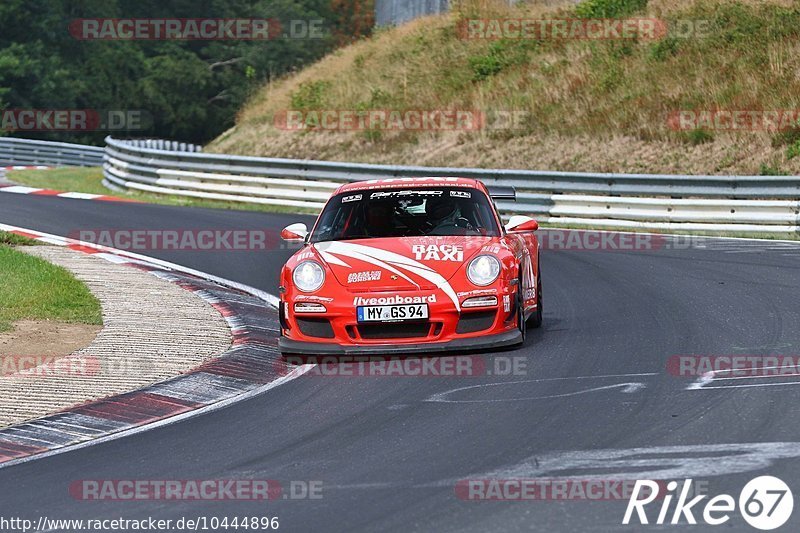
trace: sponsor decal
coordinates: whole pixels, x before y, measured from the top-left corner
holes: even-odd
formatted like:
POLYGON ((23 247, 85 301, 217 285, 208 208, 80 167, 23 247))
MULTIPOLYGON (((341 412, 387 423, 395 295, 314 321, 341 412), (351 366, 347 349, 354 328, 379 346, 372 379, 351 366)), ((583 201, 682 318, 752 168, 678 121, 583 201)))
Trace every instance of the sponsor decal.
POLYGON ((451 197, 464 198, 471 198, 472 196, 470 192, 464 191, 450 191, 450 195, 451 197))
POLYGON ((427 177, 423 178, 390 178, 382 180, 377 179, 375 180, 367 180, 363 182, 366 184, 377 184, 379 183, 383 185, 388 184, 400 185, 403 184, 410 184, 429 181, 442 182, 456 182, 460 179, 456 177, 427 177))
POLYGON ((533 258, 528 258, 521 267, 523 270, 523 296, 526 301, 534 298, 536 293, 536 277, 533 266, 533 258))
POLYGON ((474 290, 459 292, 458 291, 457 296, 462 297, 468 297, 484 295, 494 295, 497 293, 497 289, 478 289, 474 290))
POLYGON ((320 296, 308 295, 299 295, 294 298, 295 301, 304 301, 325 302, 332 302, 334 298, 320 296))
POLYGON ((461 178, 447 177, 432 177, 428 178, 394 178, 370 180, 366 180, 351 187, 348 191, 364 191, 390 189, 401 189, 407 186, 412 186, 420 184, 426 184, 435 183, 443 186, 456 185, 460 188, 473 189, 477 188, 473 183, 465 182, 458 183, 461 178))
POLYGON ((385 297, 372 297, 368 298, 360 297, 355 297, 354 302, 355 306, 380 305, 407 304, 436 303, 436 295, 434 294, 427 296, 407 296, 397 295, 385 297))
POLYGON ((348 274, 347 283, 355 283, 371 281, 377 281, 381 279, 382 271, 378 270, 374 271, 356 272, 348 274))
POLYGON ((383 191, 372 193, 370 196, 371 199, 382 198, 394 198, 408 196, 443 196, 443 190, 400 190, 398 191, 383 191))
POLYGON ((355 201, 359 201, 363 199, 361 194, 355 194, 357 195, 352 195, 346 196, 342 198, 342 203, 347 203, 355 201))
POLYGON ((504 312, 508 313, 509 311, 510 313, 510 295, 504 295, 503 298, 503 302, 504 312))
POLYGON ((311 252, 304 252, 297 255, 293 259, 298 262, 309 259, 313 259, 315 255, 311 252))
POLYGON ((524 290, 524 296, 525 300, 529 300, 535 298, 535 289, 533 288, 529 288, 524 290))
POLYGON ((416 260, 450 261, 463 262, 464 258, 464 250, 462 246, 456 245, 445 245, 413 245, 412 248, 416 260))

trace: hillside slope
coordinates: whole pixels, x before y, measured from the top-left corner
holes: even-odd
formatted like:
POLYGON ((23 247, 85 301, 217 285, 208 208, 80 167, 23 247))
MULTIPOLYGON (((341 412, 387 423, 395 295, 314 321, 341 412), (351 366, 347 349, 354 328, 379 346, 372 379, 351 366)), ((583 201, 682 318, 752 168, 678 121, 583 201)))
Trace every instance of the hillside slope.
POLYGON ((554 7, 537 6, 464 8, 448 15, 423 18, 398 28, 376 32, 375 36, 333 53, 308 68, 264 86, 239 113, 236 125, 210 144, 209 151, 254 155, 384 163, 595 171, 708 173, 715 174, 800 173, 800 129, 791 111, 800 109, 800 4, 787 0, 587 0, 575 7, 574 2, 553 0, 554 7), (480 110, 494 117, 498 111, 512 111, 525 118, 513 128, 433 131, 359 129, 334 132, 324 128, 293 132, 279 126, 288 109, 300 111, 306 119, 319 110, 480 110), (619 39, 463 39, 464 19, 604 18, 607 14, 654 19, 666 30, 655 38, 619 39), (756 127, 731 128, 675 126, 675 114, 708 112, 756 110, 756 127), (769 129, 769 112, 780 113, 781 128, 769 129))

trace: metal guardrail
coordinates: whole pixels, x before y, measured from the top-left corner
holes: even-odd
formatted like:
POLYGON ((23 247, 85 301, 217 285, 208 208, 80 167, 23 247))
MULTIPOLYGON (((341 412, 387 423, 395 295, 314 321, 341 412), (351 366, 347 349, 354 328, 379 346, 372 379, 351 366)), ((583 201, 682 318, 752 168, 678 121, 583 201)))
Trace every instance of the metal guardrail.
POLYGON ((104 149, 100 147, 58 142, 4 137, 0 137, 0 166, 27 165, 72 166, 102 166, 104 149))
POLYGON ((193 148, 167 150, 159 148, 155 140, 148 145, 108 137, 104 167, 106 184, 112 188, 200 198, 319 209, 334 189, 344 182, 393 177, 444 176, 477 178, 490 185, 514 186, 517 190, 517 202, 497 202, 503 215, 529 214, 544 222, 583 226, 640 228, 644 229, 786 233, 800 231, 800 176, 707 176, 628 174, 608 174, 490 169, 377 165, 238 156, 202 153, 193 148))
POLYGON ((543 222, 578 226, 607 227, 714 232, 722 231, 780 233, 800 232, 800 176, 708 176, 586 173, 464 168, 376 165, 288 159, 250 157, 203 153, 201 146, 158 139, 122 140, 107 137, 105 148, 66 143, 0 137, 0 165, 103 166, 104 182, 110 189, 302 208, 319 209, 338 186, 346 182, 372 179, 432 176, 477 178, 490 185, 513 186, 517 189, 517 202, 497 201, 502 215, 528 214, 543 222))

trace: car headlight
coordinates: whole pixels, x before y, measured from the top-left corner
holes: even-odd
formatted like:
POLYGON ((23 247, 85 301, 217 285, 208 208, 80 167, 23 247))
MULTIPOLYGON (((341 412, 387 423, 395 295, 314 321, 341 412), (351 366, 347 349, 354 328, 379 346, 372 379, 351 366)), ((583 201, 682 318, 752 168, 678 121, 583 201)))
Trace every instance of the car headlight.
POLYGON ((489 285, 495 281, 499 275, 501 267, 499 260, 496 257, 488 255, 480 255, 471 261, 467 268, 467 276, 472 283, 479 286, 489 285))
POLYGON ((317 290, 324 284, 325 278, 325 272, 321 265, 314 261, 303 261, 295 267, 292 277, 295 285, 300 291, 307 292, 312 292, 317 290))

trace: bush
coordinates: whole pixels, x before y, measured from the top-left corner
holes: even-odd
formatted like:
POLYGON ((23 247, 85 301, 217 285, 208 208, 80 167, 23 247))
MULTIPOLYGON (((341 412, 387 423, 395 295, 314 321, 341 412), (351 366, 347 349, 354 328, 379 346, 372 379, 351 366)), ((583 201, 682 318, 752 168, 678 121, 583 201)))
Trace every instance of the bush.
POLYGON ((673 37, 669 37, 651 44, 649 52, 651 59, 658 61, 664 61, 670 57, 677 55, 679 48, 679 42, 677 38, 673 37))
POLYGON ((780 176, 787 175, 787 173, 779 169, 779 168, 762 163, 760 166, 759 174, 762 176, 780 176))
POLYGON ((487 54, 485 55, 469 57, 469 64, 473 73, 472 77, 473 81, 481 81, 500 73, 506 64, 501 57, 493 54, 487 54))
POLYGON ((611 18, 624 17, 641 10, 647 6, 647 0, 585 0, 576 6, 576 15, 581 18, 611 18))
POLYGON ((713 142, 714 138, 713 134, 704 129, 700 128, 689 131, 685 136, 685 141, 694 146, 707 143, 709 142, 713 142))
POLYGON ((482 81, 501 72, 508 67, 524 64, 529 61, 531 56, 539 47, 539 43, 534 40, 527 40, 515 41, 501 40, 492 43, 484 54, 472 56, 468 58, 469 65, 472 72, 472 81, 482 81))
POLYGON ((773 148, 777 148, 781 146, 792 145, 797 144, 800 140, 800 124, 796 124, 784 130, 779 132, 772 137, 772 141, 771 143, 773 148))
POLYGON ((297 91, 293 92, 291 96, 291 104, 293 109, 298 110, 309 110, 322 109, 326 90, 330 88, 331 82, 320 80, 301 84, 297 91))
POLYGON ((791 160, 800 155, 800 141, 796 141, 787 148, 786 154, 787 160, 791 160))

